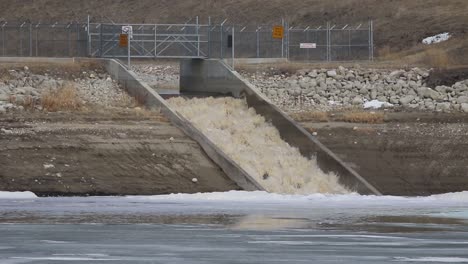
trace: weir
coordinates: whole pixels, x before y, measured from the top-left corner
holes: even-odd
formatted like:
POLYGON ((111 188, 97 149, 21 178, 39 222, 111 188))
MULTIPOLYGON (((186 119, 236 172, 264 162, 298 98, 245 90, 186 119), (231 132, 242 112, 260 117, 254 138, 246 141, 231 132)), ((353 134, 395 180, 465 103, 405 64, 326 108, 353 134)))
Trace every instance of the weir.
POLYGON ((286 142, 291 146, 297 148, 304 157, 316 157, 318 166, 324 173, 333 173, 338 175, 340 183, 350 189, 362 194, 381 194, 378 190, 346 164, 308 132, 277 107, 270 103, 268 99, 264 96, 252 85, 226 64, 218 60, 186 59, 180 61, 180 92, 191 94, 221 94, 238 98, 245 98, 249 107, 255 109, 256 113, 262 116, 278 130, 282 140, 286 142))
MULTIPOLYGON (((277 129, 282 140, 286 142, 291 146, 298 149, 301 155, 306 158, 315 157, 319 168, 325 173, 332 173, 338 176, 339 183, 348 189, 363 194, 381 194, 377 189, 346 164, 308 132, 278 108, 272 104, 249 83, 222 61, 207 59, 181 59, 180 64, 180 91, 182 95, 198 96, 219 95, 237 98, 245 98, 248 106, 255 109, 256 113, 262 116, 277 129)), ((170 121, 199 143, 210 158, 235 182, 242 188, 246 190, 266 190, 261 181, 258 181, 232 159, 204 133, 182 115, 152 88, 140 81, 136 75, 117 61, 112 60, 103 60, 108 71, 129 93, 147 106, 153 108, 158 108, 168 117, 170 121)))

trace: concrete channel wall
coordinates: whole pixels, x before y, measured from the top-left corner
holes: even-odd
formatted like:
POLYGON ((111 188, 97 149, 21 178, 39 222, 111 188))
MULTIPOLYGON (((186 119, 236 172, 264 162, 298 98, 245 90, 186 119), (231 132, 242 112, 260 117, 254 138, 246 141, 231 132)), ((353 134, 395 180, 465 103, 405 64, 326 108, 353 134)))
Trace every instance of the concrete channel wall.
POLYGON ((127 70, 126 67, 115 60, 109 59, 101 60, 110 75, 119 82, 128 93, 149 108, 157 108, 177 127, 193 139, 197 141, 210 158, 225 172, 227 176, 239 186, 245 190, 251 191, 258 190, 264 190, 262 186, 255 181, 252 177, 234 162, 230 158, 199 130, 188 121, 169 106, 161 96, 145 83, 139 81, 137 76, 132 72, 127 70))
POLYGON ((281 137, 292 146, 298 148, 302 155, 306 157, 316 156, 319 167, 326 172, 335 172, 339 177, 341 183, 355 191, 362 194, 381 194, 377 189, 370 184, 354 170, 348 166, 331 151, 322 144, 308 132, 278 108, 272 104, 252 85, 245 80, 237 73, 224 63, 218 60, 185 59, 181 60, 180 71, 180 85, 181 93, 214 93, 223 94, 236 97, 245 97, 249 106, 254 108, 258 114, 262 115, 278 129, 281 137))

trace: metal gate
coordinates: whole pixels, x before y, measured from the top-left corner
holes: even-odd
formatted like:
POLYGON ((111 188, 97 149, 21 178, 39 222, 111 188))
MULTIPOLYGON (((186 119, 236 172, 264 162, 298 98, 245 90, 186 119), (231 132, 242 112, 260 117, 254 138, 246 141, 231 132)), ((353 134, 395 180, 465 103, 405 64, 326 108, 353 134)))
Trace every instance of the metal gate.
POLYGON ((94 57, 128 57, 128 49, 119 46, 119 37, 122 32, 122 26, 132 26, 133 30, 132 38, 129 41, 131 57, 136 58, 204 58, 208 57, 209 28, 207 25, 195 24, 90 24, 89 37, 89 41, 90 55, 94 57))

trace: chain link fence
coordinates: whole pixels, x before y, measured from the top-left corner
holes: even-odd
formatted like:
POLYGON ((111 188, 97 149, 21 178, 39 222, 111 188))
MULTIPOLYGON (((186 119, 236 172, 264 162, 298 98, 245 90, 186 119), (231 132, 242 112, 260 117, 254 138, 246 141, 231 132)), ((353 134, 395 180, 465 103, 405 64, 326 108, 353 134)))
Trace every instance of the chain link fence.
POLYGON ((0 25, 0 56, 83 57, 107 57, 120 58, 128 56, 128 49, 119 45, 119 39, 123 26, 131 25, 133 29, 133 37, 130 41, 130 53, 132 58, 176 58, 189 57, 229 59, 234 58, 284 58, 297 61, 339 61, 374 60, 373 29, 372 20, 364 24, 339 26, 328 23, 322 26, 314 27, 293 27, 283 22, 284 38, 273 38, 273 25, 244 26, 232 25, 225 23, 214 24, 208 23, 204 24, 198 23, 198 18, 195 24, 120 24, 98 23, 38 24, 31 23, 11 24, 4 22, 0 25))
POLYGON ((35 24, 31 23, 13 24, 5 22, 0 27, 0 52, 1 56, 14 56, 45 57, 85 57, 88 55, 87 48, 87 39, 86 24, 79 23, 59 24, 35 24))

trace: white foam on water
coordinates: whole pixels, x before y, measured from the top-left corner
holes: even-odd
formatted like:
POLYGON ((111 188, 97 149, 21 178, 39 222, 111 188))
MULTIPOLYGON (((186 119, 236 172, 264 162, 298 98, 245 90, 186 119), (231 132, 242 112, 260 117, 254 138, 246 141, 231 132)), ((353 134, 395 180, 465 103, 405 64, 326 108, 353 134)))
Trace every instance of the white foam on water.
POLYGON ((350 192, 338 182, 338 177, 332 173, 324 173, 317 165, 315 158, 309 159, 302 156, 297 148, 292 147, 280 138, 278 130, 261 116, 257 114, 253 108, 249 108, 245 100, 228 97, 222 98, 204 98, 186 99, 180 97, 167 100, 177 111, 190 121, 243 169, 270 192, 288 194, 335 193, 343 194, 350 192))
POLYGON ((14 192, 0 191, 0 199, 33 199, 38 197, 33 193, 29 191, 19 192, 14 192))
POLYGON ((430 262, 449 263, 468 263, 468 258, 454 257, 424 257, 414 258, 400 257, 396 257, 393 261, 400 262, 422 262, 426 263, 430 262))

